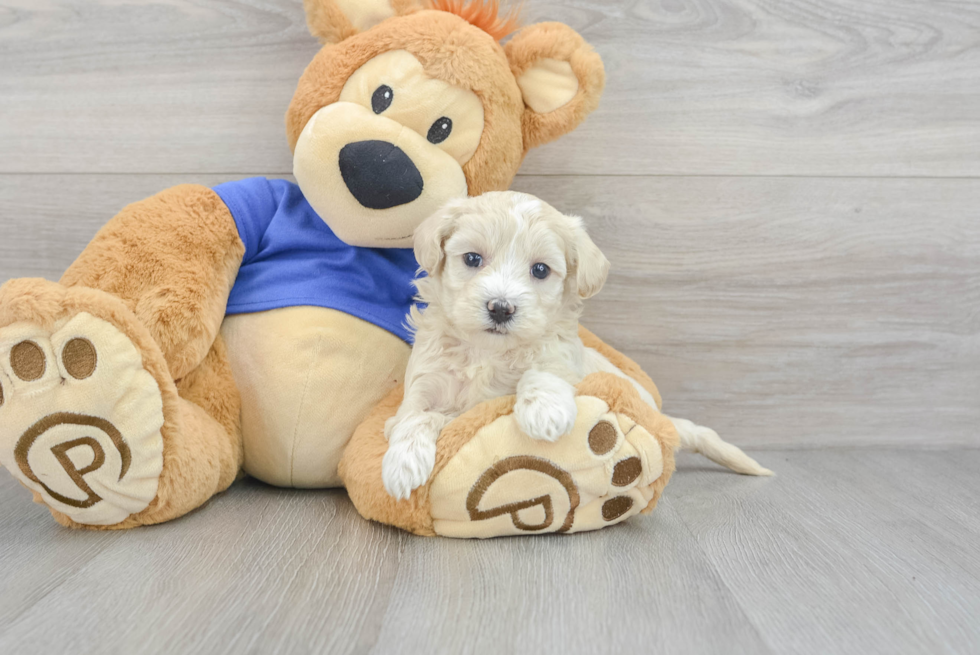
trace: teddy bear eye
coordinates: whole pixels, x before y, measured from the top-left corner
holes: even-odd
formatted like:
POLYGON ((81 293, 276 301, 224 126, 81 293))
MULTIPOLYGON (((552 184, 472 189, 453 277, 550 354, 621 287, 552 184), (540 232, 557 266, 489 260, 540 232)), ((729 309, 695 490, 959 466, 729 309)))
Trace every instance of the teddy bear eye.
POLYGON ((474 252, 469 252, 464 255, 464 262, 466 266, 471 267, 479 267, 483 262, 482 256, 474 252))
POLYGON ((441 117, 435 121, 429 129, 427 137, 428 141, 434 144, 438 144, 444 141, 450 136, 452 129, 452 120, 447 117, 441 117))
POLYGON ((372 109, 376 114, 380 114, 390 107, 393 100, 393 91, 388 85, 380 85, 375 91, 372 97, 372 109))
POLYGON ((550 273, 550 268, 546 264, 542 263, 537 263, 532 266, 531 271, 533 276, 538 279, 543 279, 547 278, 550 273))

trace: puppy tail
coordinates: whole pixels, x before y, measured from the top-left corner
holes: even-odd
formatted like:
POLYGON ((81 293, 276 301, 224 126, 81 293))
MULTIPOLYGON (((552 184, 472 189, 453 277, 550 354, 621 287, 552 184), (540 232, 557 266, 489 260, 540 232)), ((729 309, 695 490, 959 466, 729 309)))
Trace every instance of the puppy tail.
POLYGON ((738 473, 746 475, 763 476, 770 476, 775 475, 772 471, 763 467, 737 447, 725 441, 712 429, 698 425, 688 420, 670 417, 680 438, 681 449, 698 453, 717 463, 738 473))

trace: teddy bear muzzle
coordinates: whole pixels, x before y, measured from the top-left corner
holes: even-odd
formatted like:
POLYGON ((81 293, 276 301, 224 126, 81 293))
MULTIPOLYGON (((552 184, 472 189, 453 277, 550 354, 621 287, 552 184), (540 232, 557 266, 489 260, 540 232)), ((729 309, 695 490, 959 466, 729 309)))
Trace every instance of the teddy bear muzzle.
POLYGON ((425 136, 386 116, 377 115, 369 108, 354 103, 340 101, 322 108, 311 117, 297 142, 294 154, 294 176, 306 199, 317 214, 341 240, 350 245, 364 247, 411 248, 414 229, 448 200, 467 196, 468 186, 462 167, 454 157, 427 140, 425 136))

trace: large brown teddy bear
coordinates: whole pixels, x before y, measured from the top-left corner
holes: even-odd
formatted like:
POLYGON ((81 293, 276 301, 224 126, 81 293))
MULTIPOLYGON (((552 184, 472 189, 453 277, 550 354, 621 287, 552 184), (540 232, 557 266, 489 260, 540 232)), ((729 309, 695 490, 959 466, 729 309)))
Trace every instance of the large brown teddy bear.
MULTIPOLYGON (((201 505, 244 472, 274 485, 311 488, 345 485, 361 514, 423 534, 475 536, 591 529, 622 520, 654 504, 673 470, 674 428, 612 374, 592 376, 581 384, 577 427, 557 444, 536 443, 519 433, 508 397, 477 407, 445 429, 431 482, 400 504, 384 494, 380 476, 384 419, 394 412, 410 346, 403 318, 412 302, 416 263, 410 249, 413 229, 447 199, 507 188, 528 150, 571 131, 597 106, 604 79, 601 60, 573 29, 554 23, 528 26, 501 45, 513 22, 497 16, 496 3, 436 1, 424 8, 413 0, 304 0, 311 32, 326 44, 303 73, 285 120, 298 186, 282 180, 249 179, 216 187, 178 186, 125 208, 100 231, 58 283, 35 279, 11 280, 0 291, 0 460, 64 526, 122 529, 174 519, 201 505)), ((651 381, 630 361, 585 332, 584 338, 658 397, 651 381)))

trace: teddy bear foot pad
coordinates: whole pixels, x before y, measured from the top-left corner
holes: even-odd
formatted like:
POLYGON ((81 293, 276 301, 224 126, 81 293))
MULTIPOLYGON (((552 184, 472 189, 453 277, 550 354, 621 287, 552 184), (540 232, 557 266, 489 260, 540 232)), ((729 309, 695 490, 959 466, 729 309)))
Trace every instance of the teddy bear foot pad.
POLYGON ((108 322, 85 312, 58 319, 49 329, 25 320, 0 328, 0 461, 19 481, 39 495, 45 504, 76 522, 89 525, 112 525, 146 508, 155 497, 163 464, 163 405, 160 389, 150 373, 143 368, 142 358, 130 339, 108 322))
POLYGON ((578 418, 574 429, 555 443, 536 441, 524 436, 516 426, 516 417, 511 413, 484 427, 433 480, 430 491, 435 533, 448 537, 478 537, 549 532, 567 533, 596 529, 623 521, 647 508, 655 494, 653 486, 665 470, 659 442, 644 428, 625 415, 614 412, 605 402, 596 397, 578 396, 578 418), (483 470, 474 485, 471 476, 474 470, 483 470))

